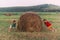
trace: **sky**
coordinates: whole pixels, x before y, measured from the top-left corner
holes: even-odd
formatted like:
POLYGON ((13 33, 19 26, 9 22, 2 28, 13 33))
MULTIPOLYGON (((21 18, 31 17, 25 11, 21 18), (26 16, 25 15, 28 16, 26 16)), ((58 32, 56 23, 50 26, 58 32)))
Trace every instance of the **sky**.
POLYGON ((31 6, 43 4, 52 4, 60 6, 60 0, 0 0, 0 7, 6 7, 19 6, 31 6))

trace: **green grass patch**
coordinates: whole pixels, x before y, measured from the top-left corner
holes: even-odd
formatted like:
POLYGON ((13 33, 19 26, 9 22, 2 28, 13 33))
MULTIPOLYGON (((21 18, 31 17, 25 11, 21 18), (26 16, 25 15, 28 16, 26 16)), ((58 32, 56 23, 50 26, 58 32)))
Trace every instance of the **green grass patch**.
MULTIPOLYGON (((40 15, 42 19, 46 19, 52 22, 53 25, 51 26, 57 29, 56 30, 59 32, 32 32, 34 33, 26 32, 13 32, 15 31, 11 32, 8 32, 8 28, 10 24, 10 21, 13 19, 17 19, 17 21, 22 14, 19 14, 23 12, 10 12, 11 13, 15 13, 19 15, 14 15, 10 16, 0 15, 0 40, 60 40, 60 22, 59 24, 60 20, 59 16, 60 18, 59 12, 55 13, 57 12, 37 12, 39 13, 39 17, 40 15), (46 14, 45 15, 45 13, 46 13, 46 14)), ((5 13, 1 12, 0 11, 1 14, 8 13, 8 12, 3 12, 5 13)))

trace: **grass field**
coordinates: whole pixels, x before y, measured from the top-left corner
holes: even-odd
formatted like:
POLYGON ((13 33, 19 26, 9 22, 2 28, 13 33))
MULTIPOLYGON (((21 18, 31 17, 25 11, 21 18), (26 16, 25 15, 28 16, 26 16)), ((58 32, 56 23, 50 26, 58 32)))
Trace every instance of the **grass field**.
MULTIPOLYGON (((18 22, 18 20, 20 16, 21 15, 14 15, 10 16, 0 15, 0 40, 60 40, 60 17, 59 19, 60 15, 59 13, 60 13, 60 12, 56 12, 58 13, 54 12, 37 12, 41 14, 39 14, 44 20, 44 18, 52 22, 53 25, 51 26, 53 27, 58 31, 54 32, 32 32, 34 33, 26 32, 17 32, 11 31, 13 32, 8 32, 8 28, 12 19, 16 19, 18 22), (45 15, 45 13, 46 13, 46 14, 45 15)), ((19 13, 19 12, 18 11, 18 13, 19 13)), ((1 12, 1 14, 2 14, 2 13, 1 12)))

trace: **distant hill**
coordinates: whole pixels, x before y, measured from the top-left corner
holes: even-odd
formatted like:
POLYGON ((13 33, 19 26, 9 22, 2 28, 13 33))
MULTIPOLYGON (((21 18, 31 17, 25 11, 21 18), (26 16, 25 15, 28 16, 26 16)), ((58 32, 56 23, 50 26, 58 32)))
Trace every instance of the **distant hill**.
POLYGON ((47 12, 45 11, 54 12, 59 11, 60 13, 60 6, 58 6, 51 4, 43 4, 41 5, 32 6, 22 7, 8 7, 0 8, 0 12, 21 12, 30 11, 34 11, 41 12, 39 11, 44 12, 44 11, 47 12))

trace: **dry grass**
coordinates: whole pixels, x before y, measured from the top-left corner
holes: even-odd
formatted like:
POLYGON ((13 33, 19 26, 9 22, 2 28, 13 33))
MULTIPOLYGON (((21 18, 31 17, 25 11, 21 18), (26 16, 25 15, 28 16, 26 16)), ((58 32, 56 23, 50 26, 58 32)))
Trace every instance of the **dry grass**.
POLYGON ((10 22, 9 21, 14 18, 16 17, 16 19, 20 16, 15 16, 17 15, 9 17, 3 16, 1 14, 0 19, 0 40, 60 40, 60 17, 59 19, 60 15, 59 14, 57 15, 43 15, 45 16, 41 15, 42 18, 45 18, 51 21, 52 21, 53 27, 55 27, 57 31, 55 32, 17 32, 11 31, 13 32, 8 32, 8 28, 10 24, 10 22))
POLYGON ((13 32, 7 33, 9 32, 6 33, 2 32, 4 33, 0 34, 0 40, 60 40, 60 34, 55 32, 50 32, 52 33, 46 32, 48 33, 44 32, 38 32, 40 33, 36 32, 32 32, 34 33, 28 32, 13 32))

